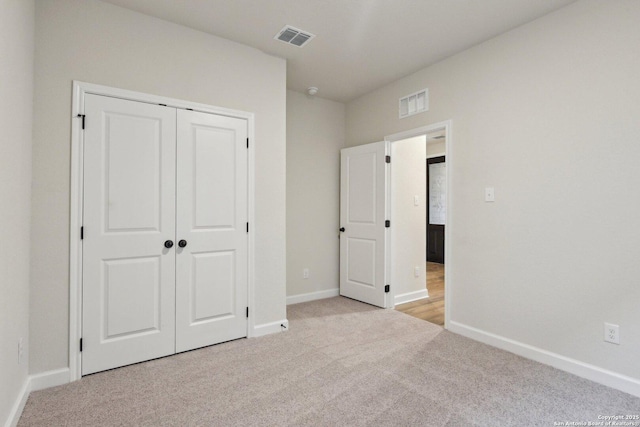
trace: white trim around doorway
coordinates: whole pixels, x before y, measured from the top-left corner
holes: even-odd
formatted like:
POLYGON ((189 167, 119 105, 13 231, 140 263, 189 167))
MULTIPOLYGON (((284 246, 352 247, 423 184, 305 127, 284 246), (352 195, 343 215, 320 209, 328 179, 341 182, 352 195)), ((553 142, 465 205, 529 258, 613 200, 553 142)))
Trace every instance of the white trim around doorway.
MULTIPOLYGON (((71 122, 71 160, 69 249, 70 253, 69 280, 69 382, 81 379, 81 360, 79 341, 82 335, 82 243, 80 237, 80 229, 82 222, 83 192, 83 138, 82 125, 85 94, 92 94, 112 97, 154 104, 162 104, 175 108, 186 109, 247 120, 249 142, 248 153, 248 222, 255 225, 255 121, 253 113, 246 112, 154 95, 77 81, 73 81, 73 92, 71 122)), ((250 227, 248 239, 248 302, 251 312, 255 314, 255 227, 250 227)), ((248 321, 247 338, 261 335, 256 329, 254 316, 250 315, 248 321)))

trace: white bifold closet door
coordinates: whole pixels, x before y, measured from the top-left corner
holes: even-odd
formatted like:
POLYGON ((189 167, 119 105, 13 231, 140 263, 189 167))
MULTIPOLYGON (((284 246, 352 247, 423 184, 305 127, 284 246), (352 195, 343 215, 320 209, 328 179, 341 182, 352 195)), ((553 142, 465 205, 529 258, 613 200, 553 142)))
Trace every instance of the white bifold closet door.
POLYGON ((246 336, 247 276, 247 155, 246 150, 247 125, 245 120, 96 95, 85 95, 83 243, 83 328, 82 375, 88 374, 246 336))

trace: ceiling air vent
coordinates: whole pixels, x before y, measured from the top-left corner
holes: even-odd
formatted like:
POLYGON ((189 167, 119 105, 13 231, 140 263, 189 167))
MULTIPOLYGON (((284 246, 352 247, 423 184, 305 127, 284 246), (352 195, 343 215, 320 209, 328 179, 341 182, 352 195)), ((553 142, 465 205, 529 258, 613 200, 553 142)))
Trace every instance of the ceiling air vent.
POLYGON ((428 89, 424 89, 414 93, 401 98, 400 97, 399 104, 399 118, 403 118, 407 117, 423 112, 428 111, 429 107, 428 89))
POLYGON ((316 36, 305 31, 287 25, 273 38, 275 39, 298 47, 302 47, 312 39, 316 36))

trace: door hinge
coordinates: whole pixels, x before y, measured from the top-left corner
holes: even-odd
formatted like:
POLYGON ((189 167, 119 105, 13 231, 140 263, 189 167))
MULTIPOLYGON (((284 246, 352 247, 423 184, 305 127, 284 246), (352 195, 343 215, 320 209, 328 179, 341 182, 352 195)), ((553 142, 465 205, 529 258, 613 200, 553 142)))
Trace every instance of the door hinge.
POLYGON ((83 240, 84 236, 84 227, 82 226, 80 230, 80 239, 83 240))
POLYGON ((389 155, 388 154, 385 158, 386 163, 391 163, 391 156, 389 155))
POLYGON ((83 340, 84 339, 80 338, 79 345, 80 352, 84 351, 83 350, 83 340))
POLYGON ((248 149, 249 147, 249 138, 246 139, 246 145, 248 149))
POLYGON ((83 114, 78 114, 77 117, 80 118, 81 118, 81 127, 84 131, 85 127, 85 117, 87 117, 83 114))
POLYGON ((249 230, 249 224, 247 221, 246 226, 246 231, 248 234, 249 230))
POLYGON ((246 317, 249 318, 249 307, 246 307, 246 317))
POLYGON ((390 291, 390 285, 385 285, 385 293, 389 293, 390 291))
POLYGON ((385 227, 388 228, 390 227, 390 220, 385 220, 385 227))

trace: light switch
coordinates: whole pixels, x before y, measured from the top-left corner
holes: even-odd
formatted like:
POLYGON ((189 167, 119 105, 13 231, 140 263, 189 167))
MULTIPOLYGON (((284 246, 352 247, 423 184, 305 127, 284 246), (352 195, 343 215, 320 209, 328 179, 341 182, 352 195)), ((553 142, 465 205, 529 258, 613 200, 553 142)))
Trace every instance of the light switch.
POLYGON ((495 191, 493 187, 486 187, 485 190, 485 202, 494 202, 495 200, 495 191))
POLYGON ((419 197, 420 196, 416 195, 414 197, 414 206, 419 206, 419 197))

